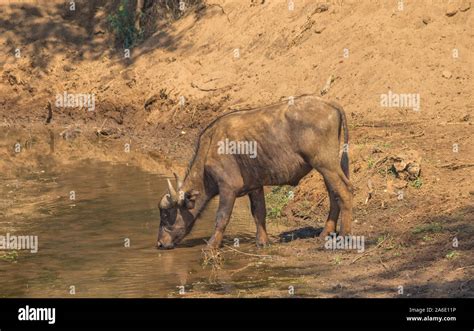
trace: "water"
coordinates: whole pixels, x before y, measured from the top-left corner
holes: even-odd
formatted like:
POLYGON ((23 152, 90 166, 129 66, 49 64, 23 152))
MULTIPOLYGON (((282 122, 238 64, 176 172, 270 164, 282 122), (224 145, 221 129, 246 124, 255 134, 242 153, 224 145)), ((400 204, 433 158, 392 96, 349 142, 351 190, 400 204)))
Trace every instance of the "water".
MULTIPOLYGON (((52 165, 46 160, 43 170, 36 169, 13 178, 0 178, 0 199, 9 209, 0 213, 0 234, 31 235, 39 236, 39 252, 20 251, 9 260, 4 256, 0 261, 0 297, 163 297, 176 296, 181 285, 187 291, 197 291, 198 286, 208 292, 217 286, 220 292, 234 291, 231 279, 225 272, 221 273, 225 280, 224 285, 212 279, 212 268, 201 266, 204 243, 212 234, 216 201, 213 201, 197 222, 192 232, 176 250, 160 251, 154 248, 159 221, 158 202, 166 188, 166 177, 145 172, 136 167, 95 161, 81 161, 69 166, 52 165), (75 200, 69 199, 75 195, 75 200)), ((244 246, 254 246, 255 226, 249 212, 247 198, 242 198, 237 201, 226 235, 227 244, 237 237, 244 246)), ((244 266, 246 258, 237 255, 231 261, 227 261, 223 271, 244 266)), ((0 256, 8 252, 0 250, 0 256)))

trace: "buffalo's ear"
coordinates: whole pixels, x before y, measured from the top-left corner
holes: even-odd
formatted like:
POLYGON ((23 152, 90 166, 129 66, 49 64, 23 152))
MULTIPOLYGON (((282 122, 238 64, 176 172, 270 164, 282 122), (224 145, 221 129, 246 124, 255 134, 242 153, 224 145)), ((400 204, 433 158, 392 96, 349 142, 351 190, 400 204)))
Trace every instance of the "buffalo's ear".
POLYGON ((185 205, 187 209, 193 209, 195 206, 195 201, 200 192, 195 190, 191 190, 185 194, 185 205))

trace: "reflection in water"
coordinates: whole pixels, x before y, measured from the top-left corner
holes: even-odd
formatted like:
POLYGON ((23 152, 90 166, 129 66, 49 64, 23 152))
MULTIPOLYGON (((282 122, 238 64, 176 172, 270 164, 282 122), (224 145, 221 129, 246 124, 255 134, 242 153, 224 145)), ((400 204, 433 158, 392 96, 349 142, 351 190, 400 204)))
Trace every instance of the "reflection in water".
MULTIPOLYGON (((13 180, 1 179, 0 194, 4 200, 10 200, 21 210, 12 216, 0 213, 0 235, 10 232, 20 235, 37 235, 39 239, 39 253, 19 252, 16 262, 0 261, 0 297, 70 297, 70 292, 75 291, 77 297, 165 297, 176 293, 177 286, 183 285, 187 289, 209 280, 210 268, 201 267, 201 250, 212 233, 216 200, 201 216, 192 232, 177 249, 169 251, 159 251, 154 248, 159 220, 157 204, 166 187, 166 178, 147 173, 130 166, 88 161, 79 163, 69 168, 49 164, 45 171, 13 180)), ((248 210, 247 198, 241 198, 236 204, 232 219, 226 232, 228 244, 235 237, 239 237, 241 242, 253 244, 255 227, 248 210)), ((225 266, 238 268, 239 264, 246 263, 236 258, 225 266)), ((227 281, 229 276, 223 276, 227 281)))

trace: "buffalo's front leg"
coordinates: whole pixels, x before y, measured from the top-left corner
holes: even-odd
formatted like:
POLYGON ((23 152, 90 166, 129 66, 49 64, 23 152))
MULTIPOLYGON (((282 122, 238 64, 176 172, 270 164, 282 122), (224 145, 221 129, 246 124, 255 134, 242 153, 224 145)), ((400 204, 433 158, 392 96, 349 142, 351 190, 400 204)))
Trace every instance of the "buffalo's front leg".
POLYGON ((230 219, 236 197, 235 193, 234 193, 229 190, 220 190, 219 197, 219 204, 216 216, 215 232, 208 242, 208 246, 211 248, 218 248, 220 247, 225 229, 230 219))
POLYGON ((248 194, 250 199, 251 208, 251 212, 255 222, 257 230, 256 235, 256 240, 257 246, 264 246, 268 245, 269 239, 266 230, 266 225, 265 221, 266 217, 266 209, 264 193, 263 187, 256 190, 252 191, 248 194))

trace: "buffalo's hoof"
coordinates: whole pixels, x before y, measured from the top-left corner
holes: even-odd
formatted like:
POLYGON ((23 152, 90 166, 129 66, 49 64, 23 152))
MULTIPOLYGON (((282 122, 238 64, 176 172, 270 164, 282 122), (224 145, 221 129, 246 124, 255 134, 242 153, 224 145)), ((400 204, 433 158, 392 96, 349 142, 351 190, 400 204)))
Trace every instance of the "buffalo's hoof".
POLYGON ((342 231, 338 233, 338 237, 345 237, 350 236, 352 235, 348 232, 342 231))
POLYGON ((257 247, 260 248, 265 248, 270 246, 271 245, 269 241, 257 241, 256 244, 257 247))
POLYGON ((206 249, 213 250, 219 249, 221 245, 221 243, 216 241, 212 239, 207 242, 206 249))
POLYGON ((323 230, 319 235, 319 238, 324 239, 328 236, 329 236, 336 231, 323 230))

